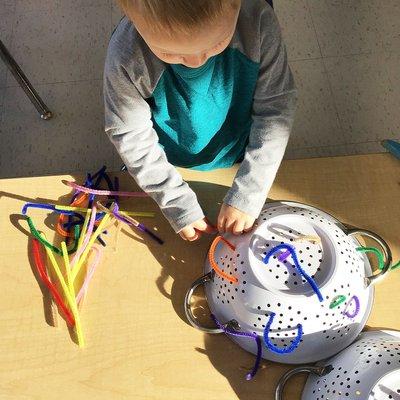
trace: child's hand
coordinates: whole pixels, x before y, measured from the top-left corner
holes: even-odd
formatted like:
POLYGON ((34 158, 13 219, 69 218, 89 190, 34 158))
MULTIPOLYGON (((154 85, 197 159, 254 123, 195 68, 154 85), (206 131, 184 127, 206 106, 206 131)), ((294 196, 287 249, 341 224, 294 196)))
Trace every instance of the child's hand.
POLYGON ((216 233, 217 229, 210 222, 205 216, 203 219, 200 219, 182 229, 178 234, 185 240, 194 241, 201 237, 202 232, 210 234, 216 233))
POLYGON ((247 232, 251 230, 255 222, 255 218, 229 205, 223 203, 218 217, 218 231, 221 233, 230 232, 236 235, 240 235, 244 232, 247 232))

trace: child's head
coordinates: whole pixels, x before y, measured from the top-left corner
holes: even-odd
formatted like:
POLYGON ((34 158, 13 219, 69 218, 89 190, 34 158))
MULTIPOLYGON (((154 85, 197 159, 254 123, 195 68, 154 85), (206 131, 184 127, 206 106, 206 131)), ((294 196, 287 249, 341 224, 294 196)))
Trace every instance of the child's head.
POLYGON ((228 45, 234 33, 240 8, 241 0, 118 0, 125 13, 134 23, 136 28, 154 54, 164 62, 172 64, 182 64, 193 68, 201 66, 211 57, 222 52, 228 45))

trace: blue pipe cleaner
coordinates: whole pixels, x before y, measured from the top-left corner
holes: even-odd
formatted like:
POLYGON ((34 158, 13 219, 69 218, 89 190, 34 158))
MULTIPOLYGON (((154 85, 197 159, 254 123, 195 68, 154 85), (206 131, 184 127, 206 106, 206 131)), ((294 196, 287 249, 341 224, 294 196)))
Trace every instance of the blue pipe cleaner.
POLYGON ((271 256, 278 251, 284 249, 290 252, 296 268, 299 272, 307 281, 311 286, 314 291, 317 295, 320 302, 323 302, 323 297, 316 282, 304 271, 300 265, 297 257, 296 252, 294 247, 288 244, 280 244, 269 251, 266 255, 263 260, 264 263, 267 264, 271 256))
POLYGON ((271 342, 269 338, 270 328, 272 324, 276 314, 272 312, 270 314, 270 318, 264 330, 264 334, 263 336, 264 342, 267 348, 273 352, 280 354, 288 354, 293 352, 298 346, 301 340, 303 335, 303 331, 302 324, 299 323, 297 326, 298 333, 296 338, 293 341, 289 347, 285 348, 280 348, 276 346, 271 342))

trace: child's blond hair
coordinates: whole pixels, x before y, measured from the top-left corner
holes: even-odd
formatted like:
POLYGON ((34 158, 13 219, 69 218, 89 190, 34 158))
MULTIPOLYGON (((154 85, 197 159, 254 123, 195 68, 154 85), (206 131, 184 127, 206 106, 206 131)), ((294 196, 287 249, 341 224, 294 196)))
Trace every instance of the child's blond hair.
POLYGON ((210 24, 223 14, 228 5, 235 9, 240 5, 241 0, 117 0, 125 14, 129 16, 129 10, 133 7, 139 7, 141 15, 155 31, 178 32, 189 33, 205 25, 210 24))

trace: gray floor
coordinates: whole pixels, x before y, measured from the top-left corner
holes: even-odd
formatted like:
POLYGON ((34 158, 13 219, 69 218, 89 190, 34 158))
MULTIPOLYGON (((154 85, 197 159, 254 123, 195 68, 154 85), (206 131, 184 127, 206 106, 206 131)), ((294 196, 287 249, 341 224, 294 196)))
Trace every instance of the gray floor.
MULTIPOLYGON (((0 177, 30 176, 92 170, 104 164, 115 170, 122 164, 103 131, 102 75, 104 58, 110 33, 120 18, 120 12, 111 0, 0 0, 0 36, 56 116, 50 121, 41 121, 17 83, 0 62, 0 177)), ((384 151, 379 142, 386 137, 400 139, 400 0, 275 0, 276 11, 282 27, 288 50, 291 65, 299 90, 300 100, 292 137, 286 157, 295 158, 378 152, 384 151)))

